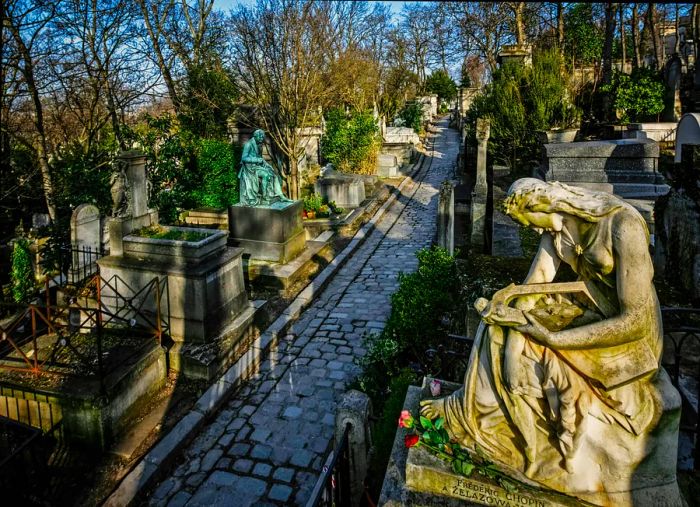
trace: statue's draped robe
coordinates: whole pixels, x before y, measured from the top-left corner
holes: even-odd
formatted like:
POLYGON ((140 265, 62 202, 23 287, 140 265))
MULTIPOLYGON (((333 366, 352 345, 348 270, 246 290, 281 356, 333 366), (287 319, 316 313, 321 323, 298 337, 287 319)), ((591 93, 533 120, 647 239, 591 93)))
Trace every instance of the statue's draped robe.
MULTIPOLYGON (((511 392, 503 383, 503 358, 508 329, 482 323, 478 330, 466 373, 464 387, 445 399, 446 428, 456 440, 469 447, 479 446, 492 458, 528 475, 532 479, 553 489, 571 492, 615 492, 629 489, 635 467, 651 453, 648 437, 663 411, 661 388, 670 381, 661 368, 608 391, 573 368, 561 353, 528 339, 519 365, 528 380, 517 395, 511 392)), ((592 225, 584 239, 582 253, 572 267, 582 279, 593 280, 616 301, 612 225, 618 213, 628 213, 620 209, 592 225)), ((648 347, 656 359, 657 368, 662 348, 662 332, 659 307, 656 301, 657 314, 650 320, 653 324, 644 335, 626 345, 631 348, 648 347)), ((562 237, 554 237, 555 248, 560 252, 562 237)), ((574 355, 578 351, 565 351, 574 355)))
POLYGON ((241 204, 252 206, 269 204, 278 200, 286 199, 283 192, 280 179, 271 167, 265 163, 259 150, 257 142, 252 138, 244 144, 241 160, 242 164, 238 174, 239 180, 239 192, 241 204))

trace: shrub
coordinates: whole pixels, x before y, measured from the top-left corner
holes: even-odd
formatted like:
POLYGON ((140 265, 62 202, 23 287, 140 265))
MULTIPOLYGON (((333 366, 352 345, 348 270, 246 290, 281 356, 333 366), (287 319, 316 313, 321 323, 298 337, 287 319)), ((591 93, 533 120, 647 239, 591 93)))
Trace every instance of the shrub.
POLYGON ((628 122, 641 121, 645 119, 652 119, 663 111, 665 86, 659 73, 647 68, 637 68, 629 75, 617 71, 613 73, 612 83, 601 87, 601 91, 611 93, 613 98, 613 105, 618 112, 618 116, 622 122, 628 122))
POLYGON ((356 111, 347 114, 339 109, 331 109, 326 116, 326 130, 321 142, 322 156, 337 169, 344 172, 351 172, 361 174, 369 174, 374 172, 377 156, 380 146, 379 131, 378 126, 371 112, 362 112, 356 111))
POLYGON ((11 289, 13 300, 17 303, 22 303, 27 302, 34 290, 34 277, 28 240, 21 238, 14 242, 11 263, 11 289))
POLYGON ((192 196, 197 205, 216 208, 224 208, 239 201, 238 167, 240 159, 240 148, 234 148, 230 143, 216 140, 200 140, 197 157, 198 170, 202 176, 202 182, 200 187, 192 191, 192 196))
POLYGON ((304 197, 303 201, 304 211, 318 212, 323 204, 323 198, 318 194, 314 193, 304 197))
POLYGON ((414 101, 406 104, 399 114, 399 116, 403 121, 405 126, 412 128, 415 132, 419 134, 423 132, 423 109, 421 103, 414 101))

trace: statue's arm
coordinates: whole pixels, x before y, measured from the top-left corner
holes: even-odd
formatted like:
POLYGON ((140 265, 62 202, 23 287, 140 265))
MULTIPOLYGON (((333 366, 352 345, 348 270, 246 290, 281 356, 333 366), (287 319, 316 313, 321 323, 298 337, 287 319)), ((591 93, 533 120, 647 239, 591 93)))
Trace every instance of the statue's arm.
MULTIPOLYGON (((524 284, 545 283, 552 282, 560 265, 561 260, 556 253, 552 235, 548 233, 544 233, 541 238, 540 245, 531 265, 529 272, 523 282, 524 284)), ((530 310, 541 297, 541 295, 519 297, 515 304, 515 307, 522 310, 530 310)))
POLYGON ((646 235, 641 224, 635 217, 622 217, 613 227, 613 253, 616 269, 616 283, 620 312, 615 316, 593 323, 556 332, 549 332, 536 322, 532 317, 528 316, 531 326, 523 326, 522 331, 530 334, 540 341, 556 349, 569 350, 616 346, 635 341, 646 335, 652 326, 651 320, 655 312, 653 306, 656 302, 653 292, 652 271, 647 252, 646 235))
POLYGON ((263 162, 263 158, 257 154, 257 152, 250 143, 246 143, 244 146, 241 158, 242 163, 251 164, 259 164, 263 162))

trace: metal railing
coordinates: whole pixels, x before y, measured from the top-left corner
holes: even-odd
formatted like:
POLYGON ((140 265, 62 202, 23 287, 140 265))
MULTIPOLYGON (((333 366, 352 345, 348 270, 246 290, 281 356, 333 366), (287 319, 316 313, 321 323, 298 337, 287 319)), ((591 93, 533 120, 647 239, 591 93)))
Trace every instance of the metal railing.
POLYGON ((693 453, 694 469, 700 470, 700 419, 697 406, 700 394, 700 309, 686 308, 662 308, 664 331, 664 347, 671 346, 671 351, 665 354, 663 364, 669 373, 673 383, 678 389, 681 395, 683 403, 681 426, 681 430, 692 434, 694 445, 693 453), (682 381, 685 376, 695 378, 695 392, 688 392, 682 381), (695 401, 690 400, 694 395, 695 401), (695 347, 694 352, 690 347, 695 347), (668 361, 670 356, 673 361, 668 361))
POLYGON ((36 299, 29 305, 14 305, 17 313, 5 326, 0 326, 0 370, 16 371, 38 375, 47 372, 60 375, 96 376, 102 384, 105 377, 126 361, 140 354, 151 339, 160 344, 169 332, 167 278, 155 278, 140 289, 133 289, 116 275, 108 280, 96 274, 67 303, 58 304, 47 285, 43 299, 36 299))
POLYGON ((321 474, 305 507, 315 507, 324 506, 343 507, 351 505, 350 466, 349 432, 352 426, 348 423, 345 428, 343 435, 337 447, 328 453, 321 474))

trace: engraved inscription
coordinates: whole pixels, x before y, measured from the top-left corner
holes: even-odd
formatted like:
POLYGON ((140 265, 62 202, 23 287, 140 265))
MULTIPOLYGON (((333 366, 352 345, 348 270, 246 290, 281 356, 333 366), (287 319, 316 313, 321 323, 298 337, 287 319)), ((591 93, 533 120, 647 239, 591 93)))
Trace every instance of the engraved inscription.
POLYGON ((443 494, 454 497, 462 498, 485 505, 489 505, 507 507, 546 507, 549 503, 517 492, 508 492, 481 484, 462 479, 456 479, 454 484, 444 486, 442 490, 443 494))

